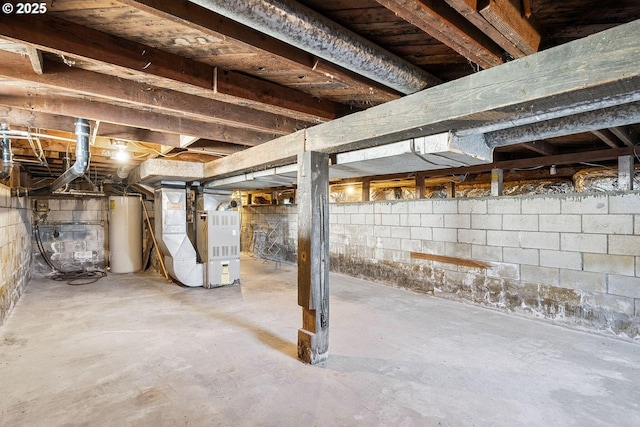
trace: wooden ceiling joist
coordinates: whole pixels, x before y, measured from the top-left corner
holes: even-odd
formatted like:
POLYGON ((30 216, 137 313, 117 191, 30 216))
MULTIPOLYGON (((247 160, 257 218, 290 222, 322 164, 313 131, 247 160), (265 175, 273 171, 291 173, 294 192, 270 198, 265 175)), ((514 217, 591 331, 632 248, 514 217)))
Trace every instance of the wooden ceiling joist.
POLYGON ((156 88, 150 85, 64 65, 48 61, 46 74, 36 74, 29 71, 29 65, 23 57, 17 54, 0 51, 0 77, 40 85, 52 89, 100 98, 109 101, 120 101, 135 107, 152 108, 156 111, 225 126, 239 126, 256 131, 284 135, 309 126, 310 123, 270 113, 167 89, 156 88))
POLYGON ((481 15, 495 28, 514 45, 520 50, 527 55, 535 53, 539 50, 541 39, 540 33, 537 29, 529 20, 524 18, 519 8, 513 4, 511 0, 479 0, 478 9, 481 15))
POLYGON ((481 15, 478 9, 479 0, 445 0, 447 4, 453 8, 484 33, 515 59, 525 56, 526 54, 508 38, 490 23, 485 17, 481 15))
POLYGON ((160 86, 164 85, 176 90, 220 100, 311 121, 324 121, 334 119, 345 113, 345 106, 324 100, 320 100, 302 92, 231 71, 225 72, 223 82, 217 81, 216 76, 218 69, 207 64, 166 52, 135 42, 114 36, 79 25, 44 15, 23 17, 17 16, 0 16, 0 37, 16 42, 27 44, 42 50, 60 55, 118 68, 122 71, 121 76, 131 79, 141 79, 160 86))
POLYGON ((591 132, 596 136, 603 142, 607 145, 612 148, 618 148, 623 145, 615 135, 610 131, 606 129, 600 130, 595 130, 591 132))
POLYGON ((451 48, 470 61, 486 69, 503 63, 502 52, 498 45, 485 34, 473 25, 449 6, 439 1, 429 0, 375 0, 380 4, 392 11, 404 19, 451 48))
POLYGON ((304 51, 212 11, 186 0, 174 0, 170 2, 160 2, 153 0, 122 0, 119 2, 163 19, 174 21, 178 21, 185 26, 215 37, 234 41, 259 54, 271 57, 275 60, 293 68, 302 68, 311 73, 319 73, 332 81, 344 82, 345 85, 367 94, 384 102, 399 98, 400 94, 393 90, 336 65, 323 61, 304 51))
POLYGON ((262 133, 240 128, 233 128, 228 126, 214 125, 189 119, 147 111, 143 111, 104 103, 97 103, 87 99, 42 96, 30 91, 16 88, 9 91, 5 86, 0 93, 0 105, 13 108, 38 111, 50 114, 84 118, 161 132, 166 132, 181 135, 194 135, 240 145, 253 146, 275 138, 279 135, 262 133))
POLYGON ((618 127, 613 127, 609 130, 618 137, 625 145, 630 147, 634 147, 635 145, 640 143, 640 137, 631 127, 627 126, 622 126, 618 127))

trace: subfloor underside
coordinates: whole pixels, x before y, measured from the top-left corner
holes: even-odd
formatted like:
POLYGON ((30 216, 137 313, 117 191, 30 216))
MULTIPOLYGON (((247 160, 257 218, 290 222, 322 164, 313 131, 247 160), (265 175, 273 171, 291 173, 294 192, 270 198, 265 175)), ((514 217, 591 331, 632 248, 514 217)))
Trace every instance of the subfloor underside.
POLYGON ((338 275, 331 275, 330 360, 318 366, 307 366, 296 359, 296 336, 302 320, 297 302, 295 266, 242 258, 242 286, 212 289, 178 287, 153 274, 110 275, 92 285, 78 286, 36 278, 0 332, 0 425, 7 426, 306 426, 555 426, 640 426, 640 344, 578 331, 338 275))

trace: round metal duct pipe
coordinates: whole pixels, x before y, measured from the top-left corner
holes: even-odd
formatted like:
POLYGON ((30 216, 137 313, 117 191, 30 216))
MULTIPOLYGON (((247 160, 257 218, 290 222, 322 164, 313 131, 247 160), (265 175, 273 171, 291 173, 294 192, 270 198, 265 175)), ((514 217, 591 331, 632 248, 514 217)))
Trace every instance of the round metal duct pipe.
POLYGON ((410 94, 439 83, 438 79, 425 71, 304 6, 294 1, 282 0, 190 0, 190 1, 214 12, 236 21, 342 67, 405 94, 410 94))

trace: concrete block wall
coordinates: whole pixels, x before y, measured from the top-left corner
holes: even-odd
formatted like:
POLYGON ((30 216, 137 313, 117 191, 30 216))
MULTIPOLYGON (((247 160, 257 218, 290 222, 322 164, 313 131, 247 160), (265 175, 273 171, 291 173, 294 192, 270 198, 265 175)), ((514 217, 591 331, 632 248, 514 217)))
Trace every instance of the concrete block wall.
MULTIPOLYGON (((95 197, 70 199, 52 198, 47 200, 49 211, 44 215, 39 215, 38 228, 45 250, 56 267, 66 271, 77 270, 89 267, 101 268, 105 267, 107 256, 107 214, 108 202, 106 198, 95 197)), ((45 274, 53 272, 45 262, 34 239, 32 248, 34 257, 35 272, 39 274, 45 274)))
POLYGON ((11 197, 10 189, 0 184, 0 326, 6 320, 23 293, 31 276, 31 212, 26 197, 11 197))
POLYGON ((574 194, 465 199, 418 200, 331 205, 331 238, 332 268, 342 272, 405 287, 512 311, 598 329, 604 329, 640 339, 640 199, 640 192, 624 193, 574 194), (451 257, 450 262, 421 259, 420 253, 451 257), (487 267, 468 267, 464 261, 484 262, 487 267))
MULTIPOLYGON (((384 283, 450 298, 459 299, 513 312, 593 329, 607 330, 640 339, 640 192, 624 193, 571 194, 503 197, 496 198, 407 200, 335 204, 330 205, 330 249, 332 270, 384 283), (448 257, 447 261, 422 259, 421 254, 448 257), (468 266, 466 261, 475 261, 482 266, 468 266)), ((290 223, 290 244, 295 244, 295 210, 290 207, 266 206, 251 208, 251 218, 261 215, 282 215, 281 221, 290 223)))

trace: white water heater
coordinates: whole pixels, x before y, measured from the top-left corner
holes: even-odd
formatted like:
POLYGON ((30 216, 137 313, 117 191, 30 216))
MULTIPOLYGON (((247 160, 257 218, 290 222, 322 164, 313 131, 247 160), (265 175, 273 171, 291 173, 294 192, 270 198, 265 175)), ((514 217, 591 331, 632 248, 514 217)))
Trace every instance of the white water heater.
POLYGON ((109 199, 109 251, 110 269, 112 273, 131 273, 142 269, 142 210, 141 199, 136 196, 111 196, 109 199))

